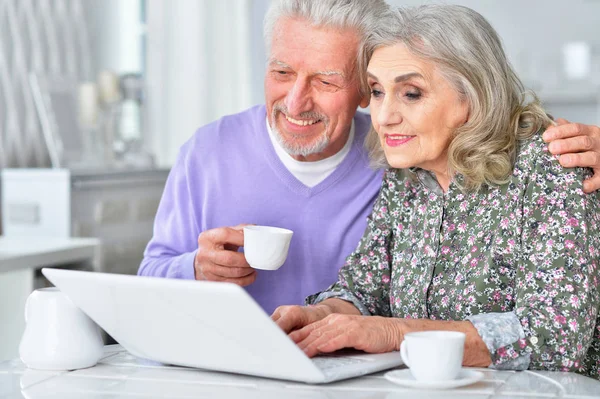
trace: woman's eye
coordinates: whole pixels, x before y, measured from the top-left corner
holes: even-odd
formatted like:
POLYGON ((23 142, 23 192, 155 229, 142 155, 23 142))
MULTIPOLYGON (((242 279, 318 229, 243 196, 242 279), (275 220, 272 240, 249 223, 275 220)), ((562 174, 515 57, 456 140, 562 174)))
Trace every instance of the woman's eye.
POLYGON ((405 93, 405 97, 406 97, 410 100, 417 100, 421 97, 421 93, 417 91, 410 91, 412 92, 407 92, 405 93))
POLYGON ((375 98, 381 97, 384 94, 380 91, 375 89, 372 89, 371 92, 371 96, 375 98))

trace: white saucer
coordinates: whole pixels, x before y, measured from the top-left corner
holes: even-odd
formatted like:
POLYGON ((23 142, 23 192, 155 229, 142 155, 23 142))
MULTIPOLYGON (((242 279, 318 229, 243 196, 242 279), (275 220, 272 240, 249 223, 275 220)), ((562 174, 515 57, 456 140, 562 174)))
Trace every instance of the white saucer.
POLYGON ((481 380, 484 378, 484 373, 477 371, 463 368, 458 375, 456 379, 444 381, 418 381, 414 379, 409 369, 395 370, 386 373, 384 376, 387 380, 400 385, 408 387, 426 389, 448 389, 455 388, 472 384, 481 380))

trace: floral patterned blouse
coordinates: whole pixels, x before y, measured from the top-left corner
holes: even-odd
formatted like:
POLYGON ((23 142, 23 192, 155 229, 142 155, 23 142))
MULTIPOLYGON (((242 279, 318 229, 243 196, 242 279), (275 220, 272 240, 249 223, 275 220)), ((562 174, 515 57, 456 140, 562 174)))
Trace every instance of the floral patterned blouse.
POLYGON ((401 318, 426 318, 436 320, 471 320, 491 352, 493 368, 576 371, 600 379, 599 261, 600 241, 600 196, 596 193, 587 195, 582 192, 582 180, 591 174, 587 168, 564 169, 547 150, 539 134, 521 144, 514 171, 508 183, 500 186, 487 186, 476 192, 463 192, 456 183, 463 180, 458 174, 445 194, 431 173, 420 169, 386 171, 381 190, 358 248, 347 259, 340 271, 338 281, 325 291, 308 297, 306 303, 316 303, 330 297, 338 297, 353 302, 362 313, 401 318))

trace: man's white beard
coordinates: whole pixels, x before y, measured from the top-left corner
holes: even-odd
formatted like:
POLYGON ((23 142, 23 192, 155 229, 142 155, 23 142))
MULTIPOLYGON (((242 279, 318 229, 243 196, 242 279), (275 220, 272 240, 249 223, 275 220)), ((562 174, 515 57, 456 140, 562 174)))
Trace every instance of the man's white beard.
POLYGON ((293 156, 306 156, 322 152, 329 146, 330 140, 325 129, 316 141, 303 145, 299 143, 291 143, 284 139, 284 138, 275 125, 271 130, 275 133, 275 137, 280 146, 289 154, 293 156))
POLYGON ((305 157, 313 154, 320 153, 327 149, 330 143, 330 139, 327 134, 328 120, 325 116, 317 113, 308 112, 303 115, 305 117, 314 119, 318 119, 324 124, 324 132, 319 136, 315 142, 304 145, 297 143, 291 143, 286 140, 276 126, 277 114, 280 113, 285 117, 286 112, 287 112, 285 107, 281 105, 275 105, 272 112, 272 116, 273 126, 271 127, 272 131, 275 135, 276 139, 279 144, 289 155, 296 156, 301 156, 305 157))

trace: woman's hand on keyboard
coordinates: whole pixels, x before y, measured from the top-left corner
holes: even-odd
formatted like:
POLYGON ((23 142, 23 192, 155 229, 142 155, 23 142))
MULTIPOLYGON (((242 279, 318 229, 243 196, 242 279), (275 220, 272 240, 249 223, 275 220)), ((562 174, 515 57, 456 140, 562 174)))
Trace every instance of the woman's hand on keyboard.
POLYGON ((310 357, 323 353, 333 352, 345 348, 353 348, 371 353, 383 353, 398 350, 402 338, 402 319, 387 318, 376 316, 368 316, 341 314, 332 314, 324 318, 290 334, 290 338, 310 357))
POLYGON ((296 305, 291 305, 287 306, 281 306, 276 309, 271 316, 272 320, 286 333, 302 328, 307 325, 322 319, 331 313, 331 309, 324 305, 300 306, 296 305))
POLYGON ((306 326, 319 321, 332 314, 348 314, 359 315, 360 311, 351 303, 341 299, 335 298, 330 298, 313 305, 303 306, 293 305, 279 307, 272 313, 271 317, 284 332, 288 333, 302 328, 306 326))

